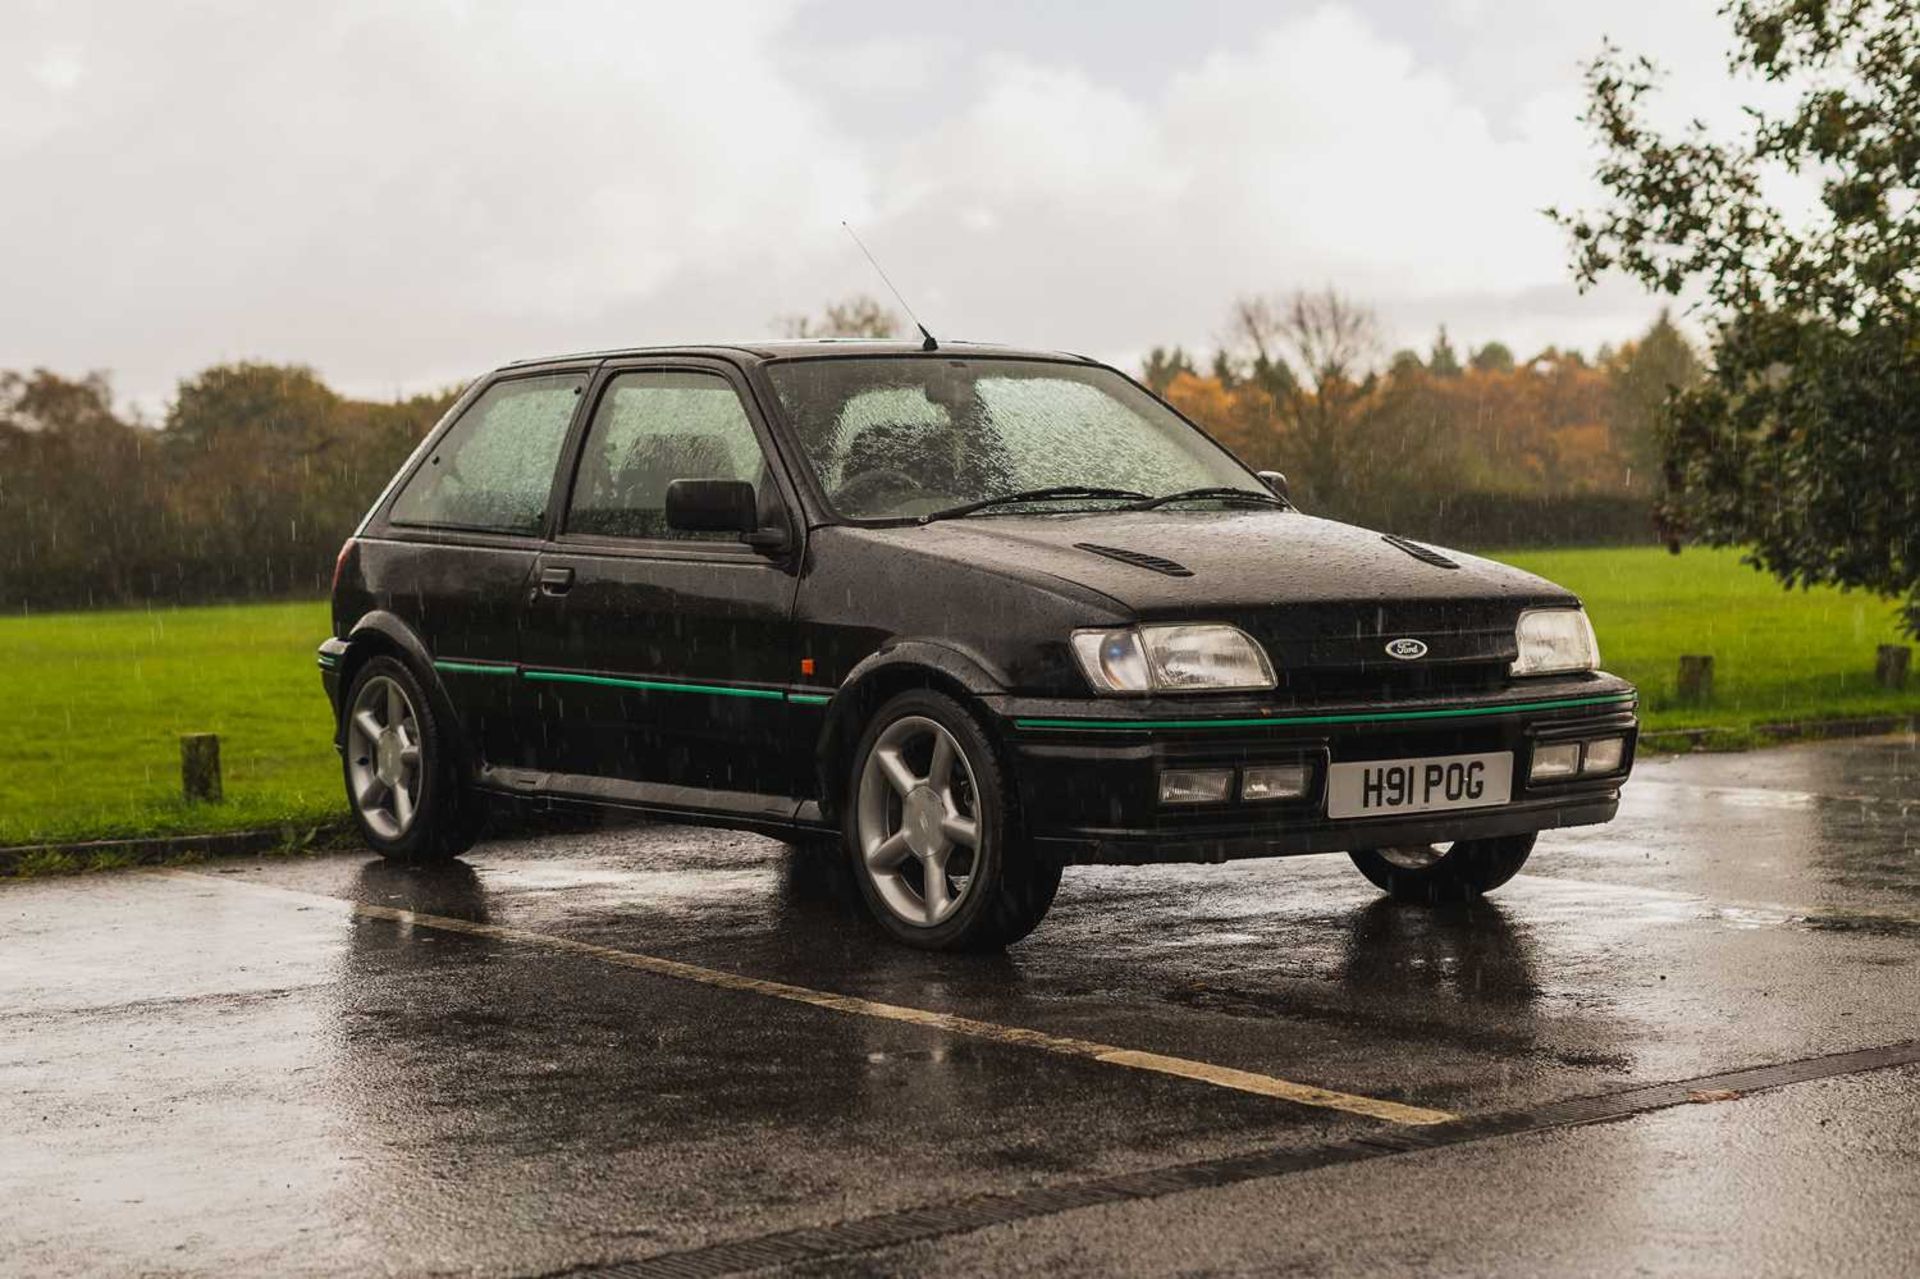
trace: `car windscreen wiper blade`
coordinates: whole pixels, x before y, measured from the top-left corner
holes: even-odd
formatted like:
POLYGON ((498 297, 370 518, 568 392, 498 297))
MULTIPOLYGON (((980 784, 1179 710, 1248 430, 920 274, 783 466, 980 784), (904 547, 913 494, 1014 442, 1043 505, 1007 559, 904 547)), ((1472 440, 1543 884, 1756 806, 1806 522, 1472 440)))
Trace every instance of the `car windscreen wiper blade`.
POLYGON ((918 522, 924 524, 937 520, 960 517, 1001 505, 1053 500, 1092 499, 1111 499, 1131 502, 1149 500, 1148 495, 1133 490, 1072 485, 1063 485, 1020 491, 953 506, 918 516, 918 522))
POLYGON ((1136 510, 1152 509, 1176 502, 1190 500, 1240 501, 1282 508, 1290 508, 1290 503, 1275 494, 1228 486, 1209 486, 1185 490, 1158 497, 1147 498, 1131 504, 1125 509, 1136 510))

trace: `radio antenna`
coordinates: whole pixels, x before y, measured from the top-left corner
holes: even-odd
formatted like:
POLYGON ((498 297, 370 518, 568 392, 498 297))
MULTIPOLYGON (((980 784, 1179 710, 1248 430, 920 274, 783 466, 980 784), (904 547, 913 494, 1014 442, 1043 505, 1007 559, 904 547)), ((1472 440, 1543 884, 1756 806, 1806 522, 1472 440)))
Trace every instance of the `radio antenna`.
POLYGON ((922 346, 923 351, 931 352, 939 350, 939 344, 918 317, 877 260, 850 225, 843 219, 841 224, 912 321, 924 339, 922 346))

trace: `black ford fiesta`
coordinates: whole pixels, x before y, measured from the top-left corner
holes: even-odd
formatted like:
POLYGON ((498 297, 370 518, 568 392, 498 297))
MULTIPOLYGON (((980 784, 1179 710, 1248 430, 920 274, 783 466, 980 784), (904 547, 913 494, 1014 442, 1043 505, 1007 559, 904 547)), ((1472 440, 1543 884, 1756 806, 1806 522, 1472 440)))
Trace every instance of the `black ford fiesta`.
POLYGON ((1500 564, 1300 514, 1277 475, 1256 475, 1162 402, 1113 369, 1076 357, 985 346, 813 342, 606 352, 510 365, 471 387, 398 474, 339 557, 331 637, 319 649, 349 796, 365 840, 382 855, 414 861, 455 857, 476 839, 486 794, 623 808, 841 846, 876 920, 902 941, 939 950, 1004 945, 1037 926, 1069 863, 1187 861, 1345 851, 1370 881, 1394 896, 1441 903, 1486 893, 1517 873, 1541 829, 1608 821, 1635 752, 1635 689, 1598 669, 1595 637, 1575 596, 1500 564))

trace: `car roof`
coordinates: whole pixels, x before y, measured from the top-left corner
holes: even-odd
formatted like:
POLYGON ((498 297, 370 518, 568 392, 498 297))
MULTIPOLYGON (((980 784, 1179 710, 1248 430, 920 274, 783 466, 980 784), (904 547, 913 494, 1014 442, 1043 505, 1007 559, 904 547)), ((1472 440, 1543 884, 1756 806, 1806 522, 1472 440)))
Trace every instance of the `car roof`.
MULTIPOLYGON (((523 369, 534 366, 629 357, 686 355, 727 358, 739 362, 744 358, 755 363, 801 358, 833 358, 926 355, 919 340, 826 338, 660 345, 602 349, 510 361, 502 369, 523 369)), ((946 341, 939 344, 937 354, 972 356, 978 358, 1026 358, 1095 363, 1091 358, 1074 353, 1025 348, 989 343, 946 341)))

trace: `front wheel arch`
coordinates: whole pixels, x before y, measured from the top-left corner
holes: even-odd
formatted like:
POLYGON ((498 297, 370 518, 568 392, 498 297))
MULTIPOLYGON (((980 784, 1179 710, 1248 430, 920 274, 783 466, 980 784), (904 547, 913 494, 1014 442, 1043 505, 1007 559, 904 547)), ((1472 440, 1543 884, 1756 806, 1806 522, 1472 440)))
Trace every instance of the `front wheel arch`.
MULTIPOLYGON (((980 696, 1003 691, 999 681, 963 653, 927 643, 885 650, 857 666, 833 698, 816 745, 815 758, 817 791, 823 815, 837 827, 843 814, 843 792, 853 753, 874 714, 896 695, 916 688, 942 692, 968 709, 986 727, 994 720, 980 704, 980 696)), ((1004 749, 994 733, 987 732, 996 749, 1004 755, 1004 749)))
MULTIPOLYGON (((871 715, 850 757, 843 787, 848 797, 841 819, 843 852, 849 871, 878 926, 898 940, 919 948, 942 950, 997 949, 1027 936, 1048 913, 1061 882, 1062 862, 1039 853, 1026 836, 1020 796, 1005 763, 1005 751, 977 706, 938 689, 909 689, 890 697, 871 715), (893 729, 917 723, 943 733, 962 755, 973 797, 972 820, 977 837, 953 836, 971 848, 968 893, 951 916, 919 925, 897 913, 876 881, 877 867, 867 864, 866 822, 877 814, 863 791, 869 782, 864 764, 893 729)), ((907 833, 898 801, 887 806, 895 811, 895 840, 907 833)), ((940 764, 927 768, 905 764, 912 776, 933 779, 940 764)), ((931 782, 913 782, 915 797, 931 782)), ((932 855, 938 850, 923 847, 921 854, 932 855)))

